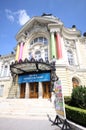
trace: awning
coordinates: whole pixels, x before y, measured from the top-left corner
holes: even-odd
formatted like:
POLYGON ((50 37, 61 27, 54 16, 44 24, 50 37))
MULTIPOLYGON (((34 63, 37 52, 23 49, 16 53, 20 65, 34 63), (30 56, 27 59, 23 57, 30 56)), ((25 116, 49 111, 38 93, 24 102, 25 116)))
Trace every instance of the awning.
POLYGON ((20 75, 23 74, 36 72, 40 73, 38 72, 48 72, 54 69, 53 65, 49 64, 51 63, 43 62, 35 61, 31 61, 25 60, 27 61, 16 62, 11 64, 10 67, 11 73, 20 75))

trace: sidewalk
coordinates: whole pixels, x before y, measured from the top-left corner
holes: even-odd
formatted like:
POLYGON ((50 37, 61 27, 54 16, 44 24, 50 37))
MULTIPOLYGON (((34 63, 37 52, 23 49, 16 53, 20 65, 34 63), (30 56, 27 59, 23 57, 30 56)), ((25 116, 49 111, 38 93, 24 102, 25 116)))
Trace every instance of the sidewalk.
POLYGON ((18 116, 9 116, 7 117, 3 116, 1 117, 0 115, 0 130, 59 130, 61 129, 57 127, 59 126, 52 126, 50 121, 49 121, 47 117, 28 117, 26 116, 27 117, 23 116, 25 117, 20 116, 22 117, 18 116))

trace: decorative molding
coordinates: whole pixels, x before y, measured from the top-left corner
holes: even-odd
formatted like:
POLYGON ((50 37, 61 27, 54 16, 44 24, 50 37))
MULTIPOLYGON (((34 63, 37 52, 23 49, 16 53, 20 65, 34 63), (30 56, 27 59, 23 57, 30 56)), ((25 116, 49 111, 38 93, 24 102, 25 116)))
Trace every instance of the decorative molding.
POLYGON ((57 23, 59 24, 53 23, 54 24, 50 23, 52 24, 48 24, 48 29, 49 27, 50 32, 59 32, 60 34, 61 30, 61 29, 63 25, 62 23, 57 23))
POLYGON ((76 49, 75 42, 74 40, 65 40, 64 38, 64 44, 66 48, 76 49))
POLYGON ((83 36, 79 38, 79 40, 82 44, 86 44, 86 37, 83 36))
POLYGON ((44 32, 48 32, 47 25, 48 24, 42 24, 37 21, 35 21, 30 28, 25 31, 26 36, 27 38, 33 33, 44 32))

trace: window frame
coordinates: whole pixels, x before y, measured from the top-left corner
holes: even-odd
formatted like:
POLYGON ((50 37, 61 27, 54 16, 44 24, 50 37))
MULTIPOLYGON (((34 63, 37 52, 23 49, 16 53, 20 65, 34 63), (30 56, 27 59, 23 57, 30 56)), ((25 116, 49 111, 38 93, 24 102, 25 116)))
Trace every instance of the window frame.
POLYGON ((73 52, 71 50, 67 50, 67 57, 69 65, 74 65, 74 59, 73 52))

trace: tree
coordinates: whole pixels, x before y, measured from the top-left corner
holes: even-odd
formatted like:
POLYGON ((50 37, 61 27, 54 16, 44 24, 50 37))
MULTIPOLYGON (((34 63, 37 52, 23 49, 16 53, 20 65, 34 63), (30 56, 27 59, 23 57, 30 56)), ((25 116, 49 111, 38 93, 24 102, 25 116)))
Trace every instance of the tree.
POLYGON ((84 86, 79 86, 75 88, 74 87, 71 97, 71 105, 77 107, 81 108, 86 109, 86 87, 84 86))

